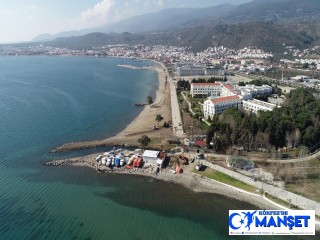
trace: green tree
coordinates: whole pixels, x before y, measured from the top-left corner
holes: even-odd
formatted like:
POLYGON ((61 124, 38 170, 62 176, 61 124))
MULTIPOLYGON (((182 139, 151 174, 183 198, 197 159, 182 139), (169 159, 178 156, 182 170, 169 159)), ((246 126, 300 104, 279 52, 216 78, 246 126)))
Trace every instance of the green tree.
POLYGON ((146 135, 142 135, 138 140, 139 143, 144 147, 146 147, 151 141, 151 139, 146 135))
POLYGON ((159 122, 163 120, 163 116, 162 118, 161 114, 157 114, 155 119, 158 123, 158 128, 159 126, 159 122))
POLYGON ((302 68, 306 69, 307 68, 309 67, 309 64, 307 63, 303 63, 302 68))
POLYGON ((168 128, 170 127, 170 124, 166 122, 164 122, 163 125, 163 127, 168 128))
POLYGON ((150 96, 148 96, 147 99, 147 101, 149 105, 153 103, 153 98, 150 96))

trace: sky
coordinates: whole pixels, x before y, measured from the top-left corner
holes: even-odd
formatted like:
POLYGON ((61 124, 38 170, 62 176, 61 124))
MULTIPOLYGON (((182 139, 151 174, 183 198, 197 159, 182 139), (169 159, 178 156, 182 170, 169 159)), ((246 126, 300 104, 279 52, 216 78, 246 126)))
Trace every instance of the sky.
POLYGON ((251 0, 0 0, 0 43, 18 42, 23 41, 28 41, 41 34, 48 33, 53 34, 64 31, 79 30, 109 24, 134 16, 159 11, 166 8, 193 7, 191 8, 212 6, 225 3, 236 4, 240 4, 251 0))

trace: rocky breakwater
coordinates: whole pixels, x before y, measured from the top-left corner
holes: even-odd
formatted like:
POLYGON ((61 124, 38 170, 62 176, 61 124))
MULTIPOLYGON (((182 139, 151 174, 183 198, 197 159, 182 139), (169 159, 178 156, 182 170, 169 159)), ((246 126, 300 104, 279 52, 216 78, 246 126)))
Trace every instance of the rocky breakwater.
POLYGON ((74 158, 67 159, 55 160, 51 161, 44 164, 46 166, 56 166, 69 165, 88 166, 93 167, 97 167, 98 165, 98 164, 95 160, 96 155, 87 155, 89 156, 74 158))
MULTIPOLYGON (((44 164, 46 166, 63 166, 68 165, 84 167, 88 167, 92 168, 101 173, 110 173, 131 174, 135 174, 149 176, 153 176, 157 175, 157 167, 155 164, 151 164, 145 163, 142 168, 135 168, 119 167, 111 166, 113 167, 108 167, 96 161, 97 154, 93 154, 87 156, 75 158, 56 160, 51 161, 44 164)), ((167 170, 162 170, 162 172, 163 172, 167 170)))

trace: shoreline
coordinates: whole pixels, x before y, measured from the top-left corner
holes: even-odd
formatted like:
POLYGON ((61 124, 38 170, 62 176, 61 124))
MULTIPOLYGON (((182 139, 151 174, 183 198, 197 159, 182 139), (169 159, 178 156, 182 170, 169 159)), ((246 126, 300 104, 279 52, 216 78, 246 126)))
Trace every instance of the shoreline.
MULTIPOLYGON (((69 166, 76 167, 86 167, 95 170, 101 174, 115 174, 132 175, 152 178, 160 180, 165 182, 178 184, 196 193, 206 193, 222 195, 230 200, 230 201, 235 200, 246 202, 262 209, 279 210, 291 210, 286 207, 279 204, 271 200, 260 194, 249 192, 239 188, 193 173, 190 169, 194 169, 196 163, 183 167, 183 174, 173 174, 168 167, 160 170, 159 174, 155 174, 157 166, 153 164, 146 164, 141 168, 134 168, 128 169, 124 167, 120 168, 109 168, 96 162, 96 157, 98 153, 80 157, 58 160, 47 162, 43 165, 47 167, 69 166)), ((320 222, 316 220, 315 227, 316 232, 320 232, 320 222)))
POLYGON ((164 64, 153 60, 148 60, 160 65, 146 70, 152 70, 158 72, 158 87, 156 90, 156 96, 152 105, 151 106, 147 105, 143 107, 142 111, 121 131, 114 136, 103 139, 78 142, 72 142, 66 143, 51 150, 52 153, 93 148, 108 146, 115 146, 120 145, 138 147, 139 145, 136 141, 143 135, 147 135, 151 138, 157 138, 162 139, 165 137, 169 137, 173 134, 171 128, 161 128, 156 131, 152 129, 153 124, 157 124, 154 117, 158 114, 162 114, 163 120, 161 123, 171 121, 171 110, 170 89, 169 84, 166 80, 166 73, 164 64))
POLYGON ((160 173, 156 175, 155 172, 156 166, 151 164, 147 164, 142 168, 135 168, 131 169, 121 168, 115 168, 111 169, 105 166, 102 166, 97 163, 95 159, 98 154, 86 155, 88 156, 59 160, 54 160, 43 165, 50 167, 65 166, 65 165, 77 167, 86 167, 97 171, 103 174, 120 174, 134 175, 154 178, 162 181, 175 183, 183 186, 195 192, 202 192, 222 195, 231 199, 235 199, 250 203, 262 209, 281 209, 280 206, 264 198, 258 194, 253 194, 237 188, 206 178, 186 170, 181 174, 174 174, 170 172, 170 169, 161 169, 160 173))

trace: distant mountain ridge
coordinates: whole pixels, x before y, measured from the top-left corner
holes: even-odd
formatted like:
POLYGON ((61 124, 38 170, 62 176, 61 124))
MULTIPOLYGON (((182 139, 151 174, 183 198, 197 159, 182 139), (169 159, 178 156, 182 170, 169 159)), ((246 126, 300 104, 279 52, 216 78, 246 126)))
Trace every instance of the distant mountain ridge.
POLYGON ((227 21, 247 22, 252 21, 270 21, 280 23, 295 21, 308 20, 308 21, 320 19, 320 0, 254 0, 254 1, 247 3, 241 5, 232 11, 230 13, 224 20, 227 21))
POLYGON ((52 40, 56 38, 62 37, 79 36, 93 32, 97 32, 108 33, 112 32, 119 33, 126 32, 139 33, 143 32, 164 30, 172 28, 179 28, 186 25, 190 22, 196 21, 204 18, 215 17, 222 17, 232 10, 236 8, 236 6, 228 4, 224 4, 220 5, 206 8, 177 8, 165 9, 155 13, 151 13, 143 15, 136 16, 120 21, 116 23, 94 28, 77 31, 69 31, 63 32, 56 34, 42 34, 33 39, 33 41, 37 41, 52 40))
POLYGON ((154 31, 161 31, 169 29, 175 29, 191 27, 205 25, 205 26, 214 25, 221 22, 231 24, 248 22, 269 21, 280 24, 298 21, 319 21, 320 17, 320 0, 255 0, 236 6, 237 5, 224 4, 206 8, 179 8, 165 9, 158 12, 133 17, 120 21, 116 23, 103 26, 96 28, 86 29, 79 31, 71 31, 58 33, 53 35, 47 34, 43 34, 32 40, 37 41, 52 40, 56 38, 62 37, 79 36, 94 32, 110 33, 111 32, 120 33, 125 32, 140 33, 154 31))
POLYGON ((257 0, 238 6, 224 5, 203 9, 167 9, 159 12, 131 18, 120 22, 115 25, 105 26, 92 33, 92 29, 86 34, 81 36, 65 37, 60 37, 49 43, 58 47, 81 48, 86 48, 111 44, 121 44, 170 45, 191 47, 194 52, 201 51, 213 45, 222 45, 231 48, 237 49, 249 46, 255 46, 274 53, 279 58, 285 50, 283 43, 290 45, 294 45, 301 49, 320 44, 320 0, 257 0), (125 31, 127 26, 130 26, 131 31, 125 31), (113 33, 105 33, 109 31, 113 33))
POLYGON ((275 24, 268 22, 249 22, 251 23, 229 24, 222 23, 211 26, 202 26, 186 28, 182 28, 178 30, 164 31, 156 33, 143 33, 135 34, 126 32, 119 34, 92 33, 78 37, 58 38, 49 44, 58 47, 65 47, 77 49, 82 49, 105 45, 118 44, 171 45, 189 47, 195 52, 201 51, 211 46, 218 45, 222 45, 229 48, 238 49, 245 47, 252 46, 264 49, 266 51, 274 53, 276 57, 280 57, 286 50, 283 44, 292 45, 302 49, 307 48, 313 45, 320 45, 320 25, 316 22, 305 22, 298 25, 293 23, 279 24, 275 24))

